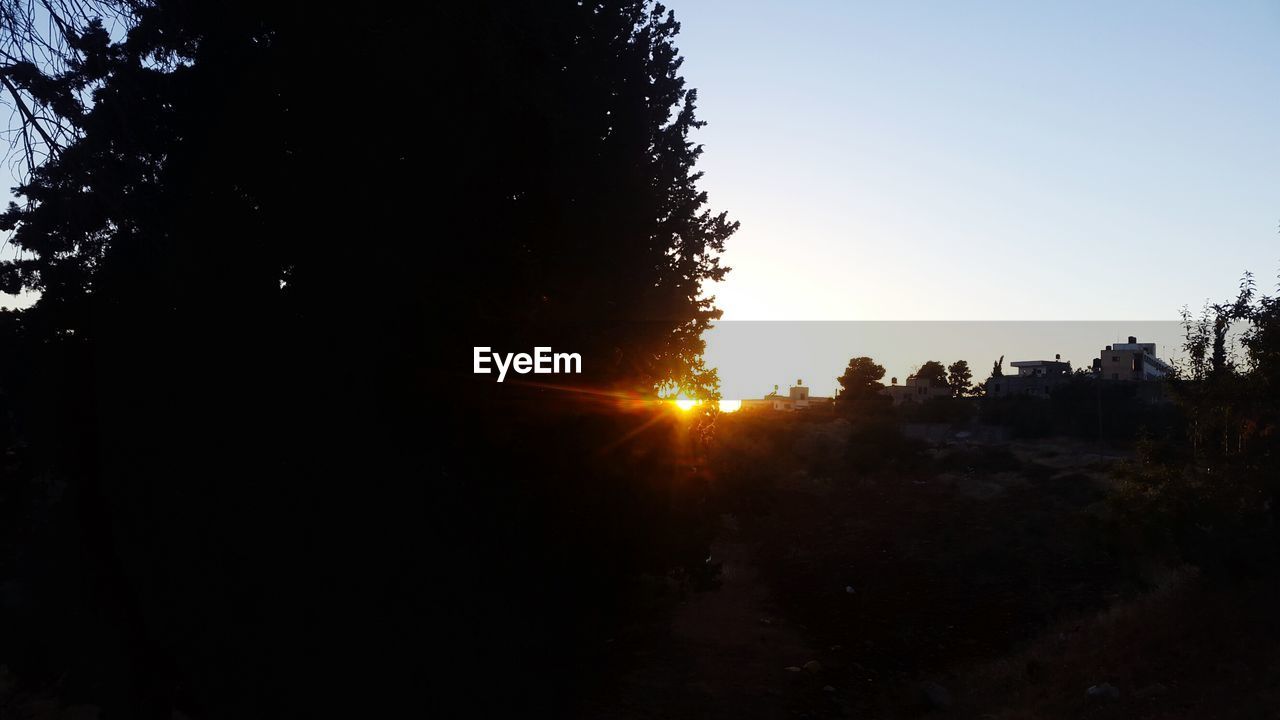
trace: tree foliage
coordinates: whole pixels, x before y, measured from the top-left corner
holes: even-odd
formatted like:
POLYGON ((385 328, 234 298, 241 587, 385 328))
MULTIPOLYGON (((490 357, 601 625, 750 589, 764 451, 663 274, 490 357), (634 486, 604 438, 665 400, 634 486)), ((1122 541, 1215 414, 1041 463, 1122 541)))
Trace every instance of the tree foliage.
POLYGON ((844 414, 855 417, 871 417, 886 412, 891 404, 891 399, 883 393, 884 386, 881 381, 885 374, 885 368, 868 357, 855 357, 850 360, 845 371, 837 380, 842 388, 837 398, 837 409, 844 414))
POLYGON ((24 177, 41 162, 52 157, 78 137, 77 119, 86 112, 92 90, 103 79, 99 68, 92 68, 94 49, 109 41, 111 31, 122 32, 133 25, 138 6, 133 3, 113 0, 0 0, 0 106, 11 110, 10 126, 2 132, 14 154, 9 156, 20 177, 24 177))
POLYGON ((1257 293, 1252 275, 1245 273, 1235 300, 1207 305, 1197 317, 1183 310, 1186 361, 1168 381, 1172 398, 1184 421, 1183 437, 1151 439, 1142 445, 1139 459, 1121 470, 1121 491, 1116 500, 1121 518, 1144 532, 1144 540, 1173 548, 1180 558, 1214 572, 1226 571, 1235 576, 1274 566, 1280 546, 1276 499, 1280 489, 1280 354, 1280 305, 1274 297, 1257 293))
POLYGON ((913 375, 918 382, 926 382, 931 387, 948 387, 948 377, 947 370, 943 363, 933 360, 928 360, 913 375))
POLYGON ((711 209, 699 185, 696 98, 681 76, 675 16, 651 2, 471 3, 397 10, 153 1, 101 5, 128 22, 94 22, 94 11, 55 24, 50 63, 10 56, 0 68, 10 94, 39 113, 17 113, 13 130, 31 168, 0 221, 18 255, 0 264, 3 290, 35 290, 41 297, 6 337, 22 359, 2 379, 33 455, 70 486, 67 512, 83 520, 89 552, 65 568, 92 580, 84 596, 118 632, 120 646, 93 648, 98 673, 115 673, 117 694, 102 701, 121 717, 166 716, 179 686, 211 717, 308 715, 316 686, 342 687, 336 669, 355 667, 367 696, 423 685, 422 668, 391 663, 406 648, 433 645, 477 653, 499 637, 521 662, 554 664, 573 655, 583 607, 603 608, 624 575, 698 565, 706 555, 693 441, 668 417, 618 407, 674 387, 696 397, 715 397, 716 375, 703 365, 701 333, 718 314, 707 286, 725 275, 718 255, 738 225, 711 209), (582 354, 584 371, 552 388, 494 382, 469 371, 472 346, 524 352, 540 344, 582 354), (448 618, 431 643, 424 635, 432 618, 448 618))
POLYGON ((1188 417, 1189 439, 1194 450, 1210 458, 1251 455, 1255 450, 1265 456, 1275 451, 1273 436, 1278 423, 1276 377, 1280 367, 1280 334, 1275 330, 1280 312, 1276 298, 1258 293, 1252 273, 1244 273, 1237 297, 1231 302, 1207 304, 1198 316, 1193 316, 1185 307, 1182 311, 1186 360, 1171 380, 1174 397, 1188 417), (1242 328, 1232 337, 1232 328, 1242 328))
POLYGON ((973 391, 972 376, 972 372, 966 360, 958 360, 950 365, 947 369, 947 384, 952 390, 954 397, 961 397, 969 394, 973 391))

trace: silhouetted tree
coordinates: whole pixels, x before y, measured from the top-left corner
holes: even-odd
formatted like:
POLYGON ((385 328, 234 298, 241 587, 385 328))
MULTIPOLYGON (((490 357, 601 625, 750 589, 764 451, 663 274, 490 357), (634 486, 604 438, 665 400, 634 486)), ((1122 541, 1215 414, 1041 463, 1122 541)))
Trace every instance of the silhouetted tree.
POLYGON ((1144 529, 1147 535, 1170 538, 1183 559, 1212 572, 1229 571, 1232 575, 1274 567, 1278 547, 1276 529, 1279 519, 1275 499, 1280 492, 1280 432, 1280 396, 1275 378, 1280 377, 1280 343, 1275 328, 1280 325, 1280 305, 1275 298, 1257 293, 1251 275, 1245 274, 1235 301, 1205 306, 1198 318, 1183 310, 1187 362, 1168 380, 1168 388, 1185 427, 1185 436, 1152 439, 1140 445, 1139 459, 1122 469, 1120 491, 1114 501, 1125 521, 1144 529), (1239 339, 1244 355, 1238 357, 1227 343, 1230 330, 1237 321, 1247 324, 1239 339))
POLYGON ((930 387, 946 387, 948 383, 947 369, 942 363, 938 361, 931 360, 926 362, 914 373, 914 377, 919 381, 927 382, 930 387))
POLYGON ((95 32, 105 21, 118 30, 130 28, 136 19, 134 12, 141 6, 122 0, 0 0, 0 106, 11 110, 10 126, 4 138, 17 153, 16 174, 22 179, 41 162, 51 157, 75 139, 77 130, 74 118, 84 113, 89 92, 102 79, 84 65, 90 53, 87 45, 102 42, 106 31, 95 32))
POLYGON ((947 384, 951 387, 954 397, 960 397, 969 393, 972 389, 972 373, 966 360, 958 360, 948 367, 947 384))
POLYGON ((845 371, 837 380, 842 388, 837 398, 837 409, 843 414, 859 417, 872 417, 887 411, 892 401, 883 391, 884 387, 881 381, 885 374, 885 368, 868 357, 856 357, 851 359, 845 371))
MULTIPOLYGON (((703 365, 701 333, 718 314, 705 285, 725 275, 718 256, 737 224, 709 210, 699 182, 696 97, 681 77, 674 16, 646 2, 469 3, 391 10, 157 1, 120 3, 127 24, 55 23, 62 60, 44 64, 5 60, 6 96, 40 112, 17 112, 20 145, 34 166, 0 221, 18 255, 0 265, 0 289, 41 293, 13 333, 35 374, 4 378, 5 389, 21 387, 23 432, 43 470, 63 479, 87 552, 76 560, 89 606, 111 632, 87 628, 81 637, 113 637, 118 646, 97 648, 85 686, 112 688, 109 715, 168 717, 180 686, 207 717, 316 716, 336 699, 316 688, 358 687, 367 700, 432 685, 423 664, 392 662, 412 648, 438 647, 461 681, 490 648, 503 645, 517 665, 555 666, 572 658, 624 575, 706 565, 699 483, 683 477, 696 451, 667 416, 619 409, 673 387, 695 397, 715 397, 717 377, 703 365), (471 348, 526 352, 539 344, 582 354, 584 374, 556 378, 573 393, 472 375, 471 348)), ((564 686, 515 680, 506 689, 528 708, 568 692, 564 686)))

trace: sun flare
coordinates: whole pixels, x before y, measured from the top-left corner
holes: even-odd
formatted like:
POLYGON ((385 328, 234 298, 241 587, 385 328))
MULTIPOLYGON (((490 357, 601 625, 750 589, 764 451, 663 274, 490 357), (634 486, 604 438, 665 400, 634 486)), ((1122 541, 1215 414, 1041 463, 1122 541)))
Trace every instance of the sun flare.
MULTIPOLYGON (((667 400, 681 412, 689 412, 704 405, 705 401, 681 397, 667 400)), ((719 400, 716 404, 719 411, 725 413, 729 413, 736 412, 741 409, 742 403, 740 400, 719 400)))

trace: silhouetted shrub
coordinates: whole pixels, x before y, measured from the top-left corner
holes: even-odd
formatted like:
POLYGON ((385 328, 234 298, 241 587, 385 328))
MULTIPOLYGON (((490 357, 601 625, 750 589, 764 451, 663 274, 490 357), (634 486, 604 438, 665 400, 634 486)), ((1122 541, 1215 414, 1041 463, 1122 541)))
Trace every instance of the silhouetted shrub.
POLYGON ((1144 383, 1101 381, 1090 378, 1073 377, 1051 391, 1048 398, 1019 395, 982 398, 978 417, 985 423, 1006 426, 1014 438, 1031 439, 1057 435, 1121 443, 1133 441, 1143 434, 1163 437, 1177 432, 1180 427, 1180 415, 1174 406, 1165 401, 1159 382, 1144 383))
POLYGON ((902 419, 908 422, 923 423, 944 423, 956 426, 963 426, 973 417, 976 408, 973 399, 946 396, 930 397, 921 403, 905 403, 895 408, 902 419))
POLYGON ((923 454, 925 443, 905 435, 898 424, 890 420, 872 420, 854 423, 850 429, 844 457, 847 468, 857 473, 873 473, 891 468, 907 470, 919 467, 924 463, 923 454))
POLYGON ((1280 557, 1274 500, 1280 479, 1244 464, 1227 462, 1213 467, 1201 465, 1188 454, 1162 443, 1142 442, 1137 459, 1123 464, 1115 472, 1119 487, 1109 500, 1114 522, 1112 529, 1124 542, 1140 545, 1140 553, 1193 563, 1212 575, 1243 577, 1273 566, 1280 557))

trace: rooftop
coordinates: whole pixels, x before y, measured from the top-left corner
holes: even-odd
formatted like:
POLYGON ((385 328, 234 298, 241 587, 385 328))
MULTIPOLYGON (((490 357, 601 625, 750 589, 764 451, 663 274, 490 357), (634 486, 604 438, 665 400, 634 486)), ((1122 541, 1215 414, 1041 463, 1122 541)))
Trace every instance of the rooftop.
POLYGON ((1033 367, 1045 365, 1070 365, 1069 361, 1051 360, 1026 360, 1022 361, 1016 361, 1010 362, 1010 365, 1014 367, 1033 367))

